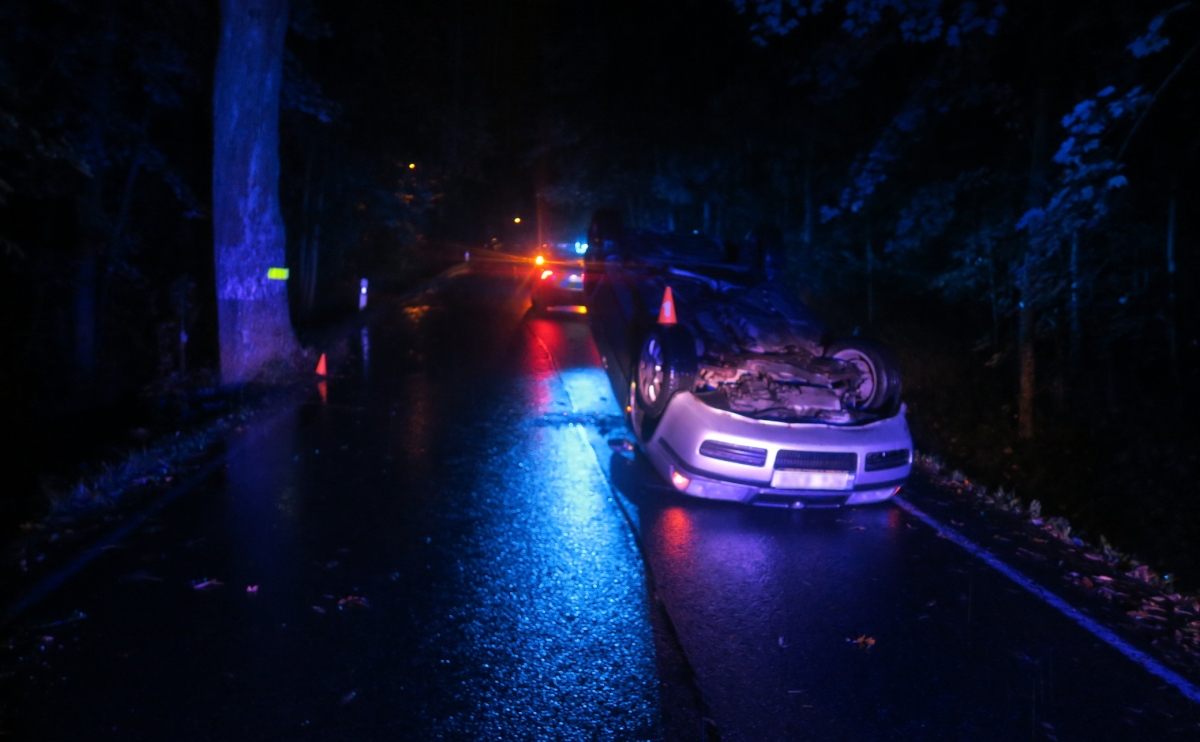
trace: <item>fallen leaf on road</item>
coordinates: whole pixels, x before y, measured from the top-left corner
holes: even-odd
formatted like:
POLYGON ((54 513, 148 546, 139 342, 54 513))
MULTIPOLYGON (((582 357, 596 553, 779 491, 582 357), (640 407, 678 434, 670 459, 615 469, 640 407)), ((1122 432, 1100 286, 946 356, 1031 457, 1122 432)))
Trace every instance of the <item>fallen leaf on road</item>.
POLYGON ((866 650, 873 646, 876 642, 875 639, 864 634, 856 639, 847 638, 847 643, 855 643, 861 650, 866 650))
POLYGON ((222 586, 224 583, 216 579, 208 578, 204 578, 204 579, 192 581, 192 587, 196 590, 208 590, 217 587, 222 586))
POLYGON ((56 621, 40 624, 37 628, 47 628, 57 626, 76 621, 86 619, 87 615, 81 611, 76 610, 69 617, 56 621))
POLYGON ((1126 576, 1146 582, 1150 582, 1152 578, 1148 565, 1140 565, 1131 571, 1126 572, 1126 576))
POLYGON ((339 609, 364 609, 370 607, 368 602, 364 597, 353 595, 338 600, 339 609))
POLYGON ((611 449, 618 452, 632 452, 634 449, 634 444, 630 441, 626 439, 611 439, 606 441, 611 449))
POLYGON ((258 591, 258 585, 247 585, 246 592, 250 594, 256 594, 258 591))
POLYGON ((326 611, 323 607, 317 606, 312 606, 312 610, 320 614, 322 614, 326 613, 326 611))

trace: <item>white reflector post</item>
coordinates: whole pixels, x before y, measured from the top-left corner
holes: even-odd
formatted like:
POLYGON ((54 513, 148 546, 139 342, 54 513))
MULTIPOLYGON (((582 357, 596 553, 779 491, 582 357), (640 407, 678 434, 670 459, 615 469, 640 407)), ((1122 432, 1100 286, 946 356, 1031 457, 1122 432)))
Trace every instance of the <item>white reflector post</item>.
POLYGON ((366 308, 367 304, 368 286, 368 279, 365 278, 360 279, 360 284, 359 307, 360 311, 366 308))

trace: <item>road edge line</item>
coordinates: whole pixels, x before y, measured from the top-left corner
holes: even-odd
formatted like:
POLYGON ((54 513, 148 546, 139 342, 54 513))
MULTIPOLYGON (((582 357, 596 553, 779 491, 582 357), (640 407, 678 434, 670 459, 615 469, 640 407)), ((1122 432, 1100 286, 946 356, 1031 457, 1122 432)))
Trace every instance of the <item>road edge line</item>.
POLYGON ((975 543, 952 528, 941 523, 905 499, 897 495, 891 499, 897 506, 935 530, 939 536, 951 541, 985 563, 1016 584, 1056 609, 1065 616, 1152 674, 1165 681, 1194 703, 1200 703, 1200 688, 1146 653, 1128 643, 1114 632, 1072 606, 1065 600, 1001 560, 984 547, 975 543))

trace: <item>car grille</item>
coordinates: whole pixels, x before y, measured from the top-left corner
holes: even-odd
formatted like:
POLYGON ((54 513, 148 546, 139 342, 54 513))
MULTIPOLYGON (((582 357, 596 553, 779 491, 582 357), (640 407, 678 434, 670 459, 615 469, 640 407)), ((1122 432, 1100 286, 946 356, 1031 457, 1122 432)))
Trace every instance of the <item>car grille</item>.
POLYGON ((851 453, 780 450, 777 455, 775 461, 775 469, 796 469, 826 471, 841 471, 854 473, 857 469, 857 453, 851 453))
POLYGON ((909 463, 910 450, 906 449, 900 449, 883 452, 871 452, 866 455, 864 466, 865 471, 875 471, 901 467, 909 463))
POLYGON ((765 464, 768 450, 711 440, 705 440, 701 445, 699 451, 701 455, 712 458, 751 466, 760 467, 765 464))

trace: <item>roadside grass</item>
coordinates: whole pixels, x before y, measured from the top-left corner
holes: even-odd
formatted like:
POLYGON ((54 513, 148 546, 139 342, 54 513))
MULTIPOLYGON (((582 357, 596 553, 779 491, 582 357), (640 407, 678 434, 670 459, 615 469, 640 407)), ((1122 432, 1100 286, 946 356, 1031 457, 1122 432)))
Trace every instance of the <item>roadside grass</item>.
MULTIPOLYGON (((232 391, 203 387, 204 377, 175 378, 158 383, 146 393, 173 400, 175 406, 203 404, 208 413, 188 415, 175 419, 176 425, 164 427, 160 418, 158 432, 135 447, 106 446, 104 459, 75 462, 78 476, 68 484, 61 478, 42 477, 38 501, 30 505, 28 517, 5 533, 2 556, 5 567, 14 567, 24 576, 39 574, 71 557, 84 543, 132 511, 168 491, 220 455, 229 436, 244 431, 248 424, 279 406, 280 402, 312 391, 312 375, 296 369, 290 362, 267 370, 253 383, 232 391)), ((300 358, 306 368, 308 359, 300 358)))

